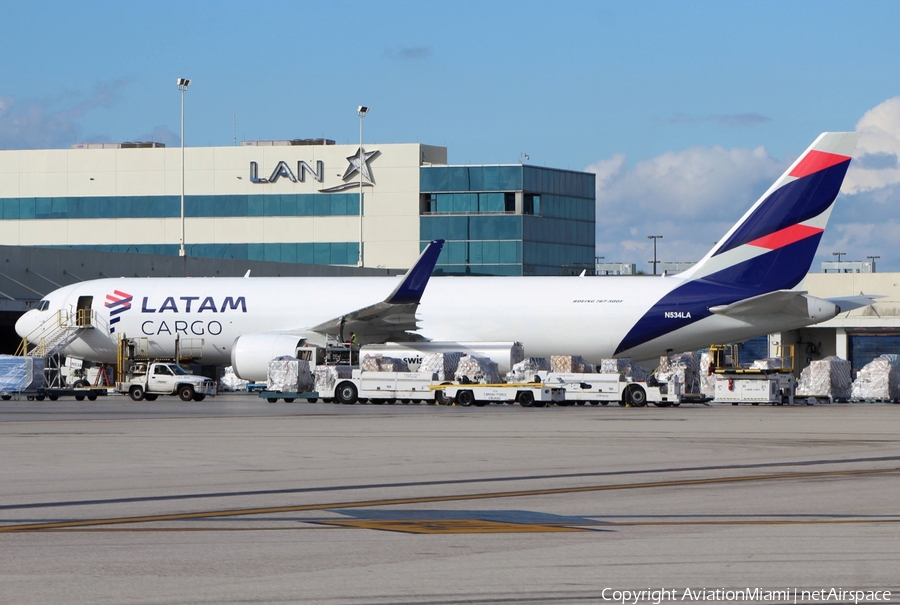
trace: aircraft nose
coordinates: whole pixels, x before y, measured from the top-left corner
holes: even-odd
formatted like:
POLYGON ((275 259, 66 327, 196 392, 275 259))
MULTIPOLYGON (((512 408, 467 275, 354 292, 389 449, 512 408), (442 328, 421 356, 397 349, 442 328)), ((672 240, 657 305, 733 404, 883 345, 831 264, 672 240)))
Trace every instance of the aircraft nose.
POLYGON ((24 314, 16 321, 15 328, 16 332, 20 337, 25 338, 31 334, 38 325, 35 317, 36 313, 33 309, 24 314))

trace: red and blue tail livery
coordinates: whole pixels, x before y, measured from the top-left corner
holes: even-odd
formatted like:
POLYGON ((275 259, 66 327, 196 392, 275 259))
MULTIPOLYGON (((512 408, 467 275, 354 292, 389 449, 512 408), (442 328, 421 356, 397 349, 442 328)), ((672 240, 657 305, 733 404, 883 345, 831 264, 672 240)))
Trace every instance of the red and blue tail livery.
POLYGON ((648 311, 619 344, 617 354, 686 326, 684 321, 674 325, 670 320, 676 312, 682 320, 699 321, 713 314, 711 309, 777 291, 793 289, 799 285, 809 270, 850 162, 857 139, 856 133, 823 133, 787 170, 699 263, 678 277, 683 283, 664 296, 648 311))

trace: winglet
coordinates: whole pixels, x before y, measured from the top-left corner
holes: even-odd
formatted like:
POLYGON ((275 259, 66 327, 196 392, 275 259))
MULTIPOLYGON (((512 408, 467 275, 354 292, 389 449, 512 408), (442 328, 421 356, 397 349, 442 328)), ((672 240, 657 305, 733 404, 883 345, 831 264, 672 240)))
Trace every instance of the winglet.
POLYGON ((435 267, 445 240, 439 239, 430 242, 414 265, 410 268, 402 280, 390 295, 383 302, 390 304, 415 304, 419 302, 430 277, 435 267))

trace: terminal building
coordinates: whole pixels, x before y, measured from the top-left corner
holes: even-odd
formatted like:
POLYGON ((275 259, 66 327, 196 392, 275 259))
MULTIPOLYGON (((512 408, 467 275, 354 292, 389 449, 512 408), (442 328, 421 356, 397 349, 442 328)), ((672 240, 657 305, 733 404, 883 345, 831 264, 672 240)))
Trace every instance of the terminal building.
POLYGON ((69 149, 0 151, 0 242, 10 245, 177 256, 183 241, 186 257, 404 269, 410 266, 430 239, 447 239, 437 271, 447 275, 557 275, 594 269, 595 175, 527 165, 448 166, 446 148, 419 144, 337 145, 326 139, 286 141, 248 141, 239 146, 168 148, 156 143, 78 144, 69 149))

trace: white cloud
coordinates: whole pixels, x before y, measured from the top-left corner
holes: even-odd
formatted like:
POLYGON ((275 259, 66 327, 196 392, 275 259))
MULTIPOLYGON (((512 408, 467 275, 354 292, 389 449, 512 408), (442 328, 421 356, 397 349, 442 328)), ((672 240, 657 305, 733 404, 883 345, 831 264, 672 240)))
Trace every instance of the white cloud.
POLYGON ((865 113, 856 126, 856 130, 860 135, 856 158, 852 163, 841 190, 846 193, 858 193, 872 191, 900 183, 900 163, 897 158, 900 154, 900 97, 894 97, 883 102, 865 113))
MULTIPOLYGON (((656 234, 665 236, 658 243, 658 259, 665 261, 698 261, 795 158, 774 159, 763 147, 728 149, 716 146, 668 152, 631 165, 621 153, 599 161, 586 168, 597 175, 597 251, 608 262, 633 262, 643 271, 651 271, 652 243, 645 235, 656 234)), ((855 125, 860 141, 812 269, 818 272, 820 261, 833 260, 831 252, 844 251, 847 260, 863 260, 870 255, 881 255, 878 266, 883 270, 900 270, 900 259, 893 256, 900 235, 900 96, 887 100, 866 112, 855 125)))
POLYGON ((30 99, 20 100, 10 97, 0 98, 0 149, 26 149, 66 147, 77 141, 80 131, 78 120, 89 111, 99 107, 109 107, 115 103, 119 92, 126 84, 126 80, 122 79, 111 82, 104 82, 97 85, 88 97, 76 94, 66 94, 54 99, 30 99))
POLYGON ((752 149, 716 147, 696 147, 677 152, 668 152, 631 166, 624 155, 618 154, 590 165, 587 170, 597 175, 597 232, 598 254, 605 256, 607 262, 633 262, 642 270, 651 270, 652 244, 645 236, 652 234, 665 236, 658 243, 658 259, 670 261, 692 261, 701 258, 742 214, 788 166, 789 162, 772 158, 762 146, 752 149))

